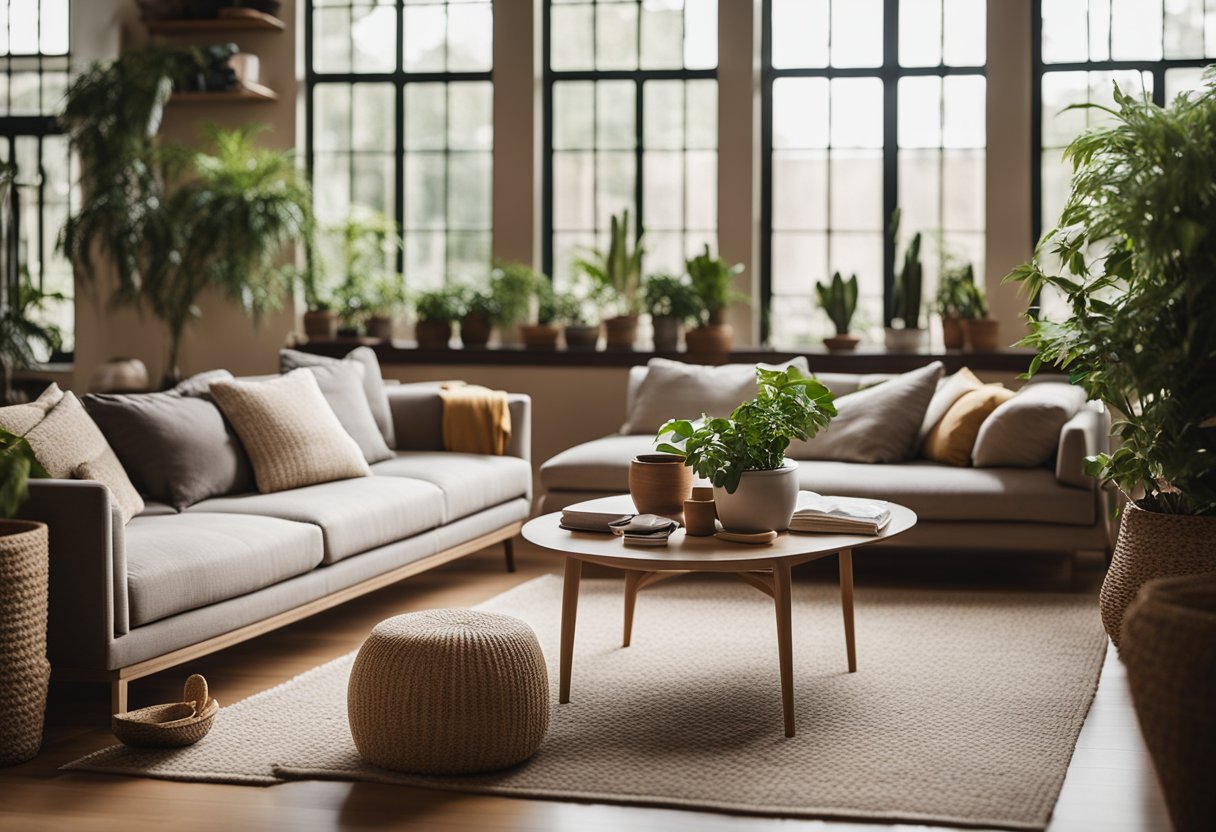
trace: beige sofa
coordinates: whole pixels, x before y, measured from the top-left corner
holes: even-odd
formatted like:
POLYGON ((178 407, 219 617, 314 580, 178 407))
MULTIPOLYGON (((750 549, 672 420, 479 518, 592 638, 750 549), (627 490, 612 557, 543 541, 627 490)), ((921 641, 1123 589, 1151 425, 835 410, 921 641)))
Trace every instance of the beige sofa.
POLYGON ((57 678, 105 679, 112 683, 114 711, 125 710, 129 681, 198 657, 307 616, 495 543, 505 543, 508 568, 513 568, 510 543, 528 515, 531 503, 530 398, 519 394, 508 397, 514 433, 506 456, 483 456, 443 451, 439 391, 434 385, 400 385, 386 390, 399 446, 394 458, 372 465, 374 476, 330 482, 276 493, 209 498, 181 512, 153 503, 124 527, 105 486, 84 480, 33 480, 21 516, 49 524, 51 552, 50 660, 57 678))
MULTIPOLYGON (((1103 490, 1083 472, 1084 458, 1108 448, 1109 420, 1107 414, 1086 405, 1061 429, 1054 461, 1040 468, 983 468, 947 466, 919 458, 888 465, 815 460, 798 460, 798 475, 801 488, 827 494, 892 500, 914 510, 920 520, 915 528, 891 543, 904 546, 977 550, 1104 551, 1109 550, 1108 507, 1103 490)), ((541 508, 547 513, 586 499, 628 492, 628 463, 635 454, 653 451, 653 434, 614 434, 570 448, 545 462, 540 468, 541 508)), ((887 377, 845 374, 818 374, 839 397, 887 377)), ((647 372, 645 366, 632 368, 626 395, 626 412, 632 412, 632 402, 647 372)))

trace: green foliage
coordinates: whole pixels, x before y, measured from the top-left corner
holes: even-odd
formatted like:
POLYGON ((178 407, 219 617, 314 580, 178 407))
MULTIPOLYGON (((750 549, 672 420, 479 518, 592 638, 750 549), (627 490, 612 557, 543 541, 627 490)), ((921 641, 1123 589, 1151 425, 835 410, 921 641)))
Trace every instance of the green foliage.
POLYGON ((6 430, 0 429, 0 518, 6 519, 13 518, 28 494, 28 478, 47 478, 47 472, 37 460, 27 440, 6 430))
POLYGON ((709 246, 706 244, 702 253, 686 261, 686 269, 691 279, 693 289, 699 299, 705 313, 717 313, 724 309, 733 301, 747 302, 747 296, 731 290, 731 281, 745 269, 742 264, 729 265, 721 257, 711 257, 709 246))
POLYGON ((453 286, 446 286, 439 289, 421 292, 414 297, 414 307, 420 321, 439 322, 450 322, 460 319, 464 313, 464 309, 462 301, 463 292, 461 288, 453 286))
POLYGON ((835 271, 830 284, 816 283, 816 293, 820 307, 825 311, 835 326, 837 335, 848 335, 851 322, 856 310, 858 299, 858 282, 856 274, 851 275, 848 281, 844 281, 840 273, 835 271))
POLYGON ((553 306, 554 310, 554 321, 564 325, 577 326, 584 326, 589 324, 591 316, 587 313, 586 304, 583 298, 573 292, 559 292, 554 294, 553 306))
POLYGON ((968 263, 960 267, 948 267, 943 270, 937 293, 937 310, 942 317, 954 317, 966 319, 980 319, 988 317, 988 309, 983 292, 976 283, 972 264, 968 263))
POLYGON ((531 316, 533 299, 549 282, 547 278, 527 264, 504 260, 495 260, 491 274, 490 283, 490 294, 499 307, 497 322, 505 326, 520 324, 528 320, 531 316))
POLYGON ((1063 294, 1072 312, 1063 321, 1029 319, 1030 333, 1019 343, 1036 349, 1027 377, 1046 363, 1067 370, 1071 382, 1116 411, 1117 451, 1090 458, 1086 472, 1112 482, 1149 510, 1183 514, 1216 515, 1216 429, 1212 428, 1216 405, 1216 197, 1216 73, 1208 71, 1202 91, 1178 96, 1167 110, 1115 88, 1115 108, 1097 107, 1114 117, 1110 125, 1094 128, 1074 140, 1064 153, 1073 166, 1072 190, 1057 226, 1044 235, 1032 260, 1007 275, 1033 299, 1049 288, 1063 294))
POLYGON ((333 300, 343 321, 349 324, 356 324, 370 316, 388 314, 405 303, 406 297, 404 278, 388 268, 403 244, 395 221, 378 211, 356 207, 343 223, 330 230, 336 234, 340 242, 343 280, 333 291, 333 300))
POLYGON ((651 316, 673 316, 684 322, 699 320, 702 312, 701 300, 693 288, 690 280, 684 278, 666 274, 654 274, 645 281, 644 292, 645 305, 651 316))
POLYGON ((777 469, 783 465, 785 451, 793 439, 808 440, 827 425, 836 414, 832 391, 813 378, 803 376, 799 368, 791 367, 781 371, 756 368, 758 392, 756 398, 739 405, 729 418, 708 418, 703 415, 698 421, 677 419, 667 422, 657 431, 658 450, 683 457, 685 465, 691 467, 697 475, 712 481, 714 485, 734 494, 744 471, 777 469))
POLYGON ((0 405, 11 403, 13 399, 11 385, 12 371, 30 367, 39 361, 34 346, 39 343, 48 352, 54 352, 62 347, 62 333, 56 326, 39 322, 41 310, 46 302, 67 300, 61 293, 47 293, 42 291, 29 280, 28 272, 23 270, 21 280, 9 302, 0 307, 0 373, 3 377, 0 405))
MULTIPOLYGON (((900 320, 906 329, 920 329, 920 316, 923 297, 923 265, 920 258, 922 235, 918 231, 912 238, 904 254, 902 269, 897 269, 894 281, 891 318, 900 320)), ((901 212, 897 208, 892 220, 892 234, 898 246, 898 235, 901 212)))
POLYGON ((617 305, 621 315, 639 314, 642 310, 641 283, 641 260, 643 255, 642 234, 638 233, 631 244, 629 237, 631 228, 630 215, 626 208, 619 217, 614 214, 611 219, 608 251, 594 249, 589 252, 587 257, 575 259, 575 269, 591 278, 599 296, 607 302, 617 305))
POLYGON ((497 320, 500 315, 500 307, 498 302, 488 290, 483 290, 471 287, 464 287, 461 300, 464 316, 480 316, 492 321, 497 320))

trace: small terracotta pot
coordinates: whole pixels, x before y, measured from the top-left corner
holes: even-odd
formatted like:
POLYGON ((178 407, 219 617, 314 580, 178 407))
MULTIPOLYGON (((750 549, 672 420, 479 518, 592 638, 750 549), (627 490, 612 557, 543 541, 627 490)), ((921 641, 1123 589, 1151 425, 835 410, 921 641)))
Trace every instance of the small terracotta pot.
POLYGON ((1000 348, 999 339, 999 323, 996 319, 986 318, 984 319, 965 319, 961 321, 965 349, 972 351, 985 352, 994 352, 1000 348))
POLYGON ((733 339, 733 328, 728 324, 707 324, 688 330, 685 334, 685 341, 688 354, 707 361, 718 362, 725 361, 731 350, 733 339))
POLYGON ((568 325, 563 329, 567 350, 593 351, 597 348, 600 332, 600 326, 584 326, 568 325))
POLYGON ((316 311, 305 311, 303 318, 305 335, 310 338, 333 339, 337 337, 338 318, 336 313, 330 310, 320 310, 316 311))
POLYGON ((692 495, 690 499, 703 502, 712 502, 714 498, 714 488, 711 486, 695 486, 692 490, 692 495))
POLYGON ((671 315, 652 316, 654 348, 656 351, 673 352, 678 350, 679 342, 682 326, 679 318, 671 315))
POLYGON ((366 320, 365 327, 366 333, 368 337, 387 341, 391 341, 393 334, 393 321, 392 317, 385 315, 375 315, 370 317, 366 320))
POLYGON ((633 350, 636 339, 638 323, 638 315, 624 315, 604 320, 606 331, 606 348, 612 350, 633 350))
POLYGON ((675 517, 679 517, 683 509, 684 501, 690 498, 692 491, 693 473, 691 468, 685 466, 682 457, 665 454, 644 454, 636 457, 631 461, 629 472, 629 492, 639 513, 649 513, 675 517))
POLYGON ((837 335, 823 339, 826 348, 831 352, 850 352, 856 350, 861 338, 857 336, 846 334, 844 335, 837 335))
POLYGON ((492 324, 487 316, 480 314, 468 314, 461 320, 460 335, 462 343, 465 347, 485 347, 489 340, 492 328, 492 324))
POLYGON ((547 324, 523 325, 521 331, 526 349, 534 350, 556 350, 560 331, 557 327, 547 324))
POLYGON ((964 336, 960 317, 955 316, 943 316, 942 319, 943 340, 945 349, 962 349, 964 345, 964 336))
POLYGON ((715 503, 711 500, 704 500, 690 499, 684 501, 684 518, 686 533, 691 536, 708 536, 714 534, 716 530, 716 514, 715 503))
POLYGON ((452 321, 418 321, 415 326, 415 334, 419 348, 430 349, 445 349, 450 347, 450 341, 452 334, 452 321))

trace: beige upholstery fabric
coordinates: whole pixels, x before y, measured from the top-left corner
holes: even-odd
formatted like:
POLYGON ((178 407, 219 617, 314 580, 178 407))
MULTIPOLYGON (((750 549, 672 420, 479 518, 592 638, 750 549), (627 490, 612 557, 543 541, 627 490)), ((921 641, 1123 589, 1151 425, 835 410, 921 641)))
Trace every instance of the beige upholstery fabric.
POLYGON ((318 526, 273 518, 227 514, 185 513, 168 516, 142 516, 134 519, 126 530, 127 577, 131 624, 137 627, 175 614, 243 595, 314 569, 322 561, 322 536, 318 526))
POLYGON ((925 413, 943 370, 942 362, 933 362, 926 366, 881 383, 838 398, 835 403, 839 414, 825 430, 808 442, 793 442, 786 454, 793 459, 827 459, 871 463, 888 463, 907 459, 914 453, 917 436, 925 413))
POLYGON ((979 467, 1034 467, 1046 464, 1057 450, 1061 429, 1085 404, 1087 394, 1080 388, 1066 383, 1045 382, 1028 384, 993 411, 981 425, 971 454, 973 464, 979 467))
POLYGON ((190 508, 188 512, 251 514, 311 523, 321 528, 324 542, 324 563, 330 564, 348 557, 437 527, 443 521, 444 493, 433 484, 403 477, 366 477, 313 485, 276 493, 215 498, 198 503, 190 508))
POLYGON ((545 490, 572 490, 622 492, 628 492, 628 470, 631 459, 639 453, 654 453, 655 447, 652 435, 611 435, 572 447, 547 460, 540 468, 540 482, 545 490))
POLYGON ((63 479, 72 478, 97 480, 108 487, 125 523, 144 509, 143 501, 103 435, 74 394, 66 392, 39 423, 28 430, 25 435, 37 458, 52 478, 63 479))
POLYGON ((305 369, 299 369, 275 379, 260 382, 222 381, 211 385, 211 394, 239 436, 250 458, 259 491, 269 493, 329 481, 370 475, 370 470, 358 445, 345 430, 324 397, 313 374, 305 369))
POLYGON ((985 386, 966 393, 956 401, 928 434, 922 446, 922 452, 926 459, 954 466, 966 466, 971 464, 971 452, 982 423, 998 406, 1012 397, 1014 392, 997 386, 985 386))
POLYGON ((1061 483, 1079 488, 1094 489, 1098 482, 1084 472, 1085 458, 1108 450, 1111 418, 1108 412, 1101 411, 1092 406, 1085 406, 1061 429, 1056 460, 1056 477, 1061 483))
MULTIPOLYGON (((646 375, 639 386, 622 429, 621 434, 654 434, 663 423, 674 418, 694 419, 704 413, 712 417, 728 417, 741 402, 754 398, 756 394, 755 364, 732 364, 720 366, 696 365, 656 357, 648 362, 646 375)), ((791 365, 799 367, 804 373, 809 372, 806 359, 801 357, 780 365, 762 364, 758 365, 770 369, 782 369, 791 365)))
POLYGON ((406 477, 431 483, 442 489, 444 510, 440 522, 447 523, 513 499, 530 496, 532 473, 530 463, 515 457, 420 451, 416 452, 398 452, 395 458, 373 465, 372 470, 377 476, 406 477))
POLYGON ((0 428, 22 437, 44 419, 49 411, 62 401, 64 393, 55 383, 51 383, 35 401, 23 404, 0 407, 0 428))
POLYGON ((917 440, 918 446, 922 443, 932 429, 945 415, 953 404, 966 393, 983 386, 983 382, 964 366, 957 372, 940 381, 923 418, 917 440))

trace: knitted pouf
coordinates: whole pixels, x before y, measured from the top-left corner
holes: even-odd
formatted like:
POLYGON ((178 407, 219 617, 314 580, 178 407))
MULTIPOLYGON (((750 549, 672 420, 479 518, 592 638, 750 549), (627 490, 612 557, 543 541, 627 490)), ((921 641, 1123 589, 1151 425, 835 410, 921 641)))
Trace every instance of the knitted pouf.
POLYGON ((378 624, 357 654, 348 682, 348 715, 352 738, 365 761, 386 769, 419 774, 468 774, 499 769, 522 762, 535 752, 547 731, 550 713, 547 669, 536 635, 526 623, 509 616, 472 610, 455 609, 426 611, 394 617, 378 624))

